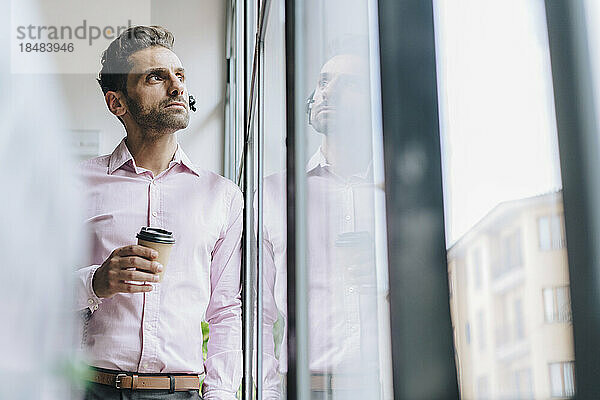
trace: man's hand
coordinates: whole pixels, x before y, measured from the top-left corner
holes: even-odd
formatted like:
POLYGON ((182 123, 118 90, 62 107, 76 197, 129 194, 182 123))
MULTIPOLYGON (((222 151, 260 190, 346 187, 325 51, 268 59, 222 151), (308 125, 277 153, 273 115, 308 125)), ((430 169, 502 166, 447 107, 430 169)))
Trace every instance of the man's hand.
POLYGON ((156 274, 161 271, 163 267, 156 261, 151 261, 158 257, 158 252, 150 248, 138 245, 131 245, 115 249, 110 255, 96 271, 93 278, 92 286, 95 293, 99 298, 107 298, 119 293, 131 293, 148 292, 152 290, 151 284, 139 284, 127 283, 124 281, 147 282, 158 282, 159 276, 156 274))

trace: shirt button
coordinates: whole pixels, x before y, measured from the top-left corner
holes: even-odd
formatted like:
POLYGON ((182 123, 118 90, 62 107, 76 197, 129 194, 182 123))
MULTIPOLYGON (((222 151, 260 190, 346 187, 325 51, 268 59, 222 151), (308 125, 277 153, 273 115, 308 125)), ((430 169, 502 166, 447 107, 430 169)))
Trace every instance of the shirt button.
POLYGON ((149 366, 148 363, 144 363, 144 365, 143 365, 145 369, 148 369, 149 366))
POLYGON ((354 291, 354 287, 351 287, 348 289, 349 293, 353 293, 354 291))
POLYGON ((98 308, 98 305, 96 305, 92 308, 95 310, 99 309, 98 308))
POLYGON ((345 217, 346 221, 350 221, 351 218, 350 215, 346 215, 345 217))
POLYGON ((90 305, 94 303, 93 299, 89 298, 91 299, 88 299, 88 304, 90 304, 90 305))
POLYGON ((155 217, 157 217, 158 213, 155 211, 151 213, 153 214, 152 215, 155 217))

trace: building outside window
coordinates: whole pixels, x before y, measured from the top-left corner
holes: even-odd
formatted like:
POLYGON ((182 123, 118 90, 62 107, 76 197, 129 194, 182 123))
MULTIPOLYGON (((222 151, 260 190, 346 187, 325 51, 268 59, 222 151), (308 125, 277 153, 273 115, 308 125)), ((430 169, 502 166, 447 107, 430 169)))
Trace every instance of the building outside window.
POLYGON ((472 260, 473 262, 473 266, 474 286, 475 290, 481 289, 482 283, 482 253, 481 248, 478 248, 474 251, 472 260))
POLYGON ((538 218, 539 246, 541 250, 548 250, 559 249, 565 247, 565 241, 562 226, 562 217, 558 215, 552 215, 538 218))
POLYGON ((563 287, 545 288, 543 290, 545 321, 548 322, 568 322, 572 320, 570 295, 568 286, 561 286, 563 287))
POLYGON ((573 397, 575 393, 574 378, 574 362, 572 361, 566 362, 550 363, 549 368, 551 387, 551 394, 553 398, 573 397))
POLYGON ((533 392, 532 372, 530 368, 525 368, 514 371, 514 375, 515 393, 518 399, 534 399, 533 392))
POLYGON ((465 333, 466 343, 469 344, 471 343, 471 335, 470 324, 468 321, 465 325, 465 333))
POLYGON ((483 310, 479 310, 477 314, 477 333, 478 337, 479 347, 480 350, 484 350, 486 346, 486 334, 485 319, 483 310))
POLYGON ((490 398, 489 382, 487 376, 483 376, 478 378, 477 383, 477 398, 481 400, 485 400, 490 398))
POLYGON ((525 332, 523 314, 523 307, 522 300, 523 299, 519 298, 514 301, 514 311, 515 331, 515 335, 516 339, 525 339, 525 332))
POLYGON ((503 260, 502 265, 503 273, 511 270, 516 269, 521 266, 521 233, 519 229, 517 231, 506 237, 502 241, 502 256, 503 260))

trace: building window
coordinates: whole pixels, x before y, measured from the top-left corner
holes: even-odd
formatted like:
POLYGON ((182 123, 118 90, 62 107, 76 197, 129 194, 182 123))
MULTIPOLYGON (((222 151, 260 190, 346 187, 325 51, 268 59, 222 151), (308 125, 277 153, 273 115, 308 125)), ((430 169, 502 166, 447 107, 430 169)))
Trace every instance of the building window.
POLYGON ((532 372, 530 368, 521 369, 514 372, 515 388, 515 397, 519 399, 533 399, 533 389, 532 372))
POLYGON ((488 379, 486 376, 482 376, 477 379, 477 398, 482 400, 486 400, 490 398, 489 389, 489 384, 488 379))
POLYGON ((511 341, 512 333, 510 332, 511 326, 509 320, 508 312, 506 307, 507 303, 506 295, 498 295, 495 300, 494 321, 495 325, 495 333, 494 335, 496 347, 499 347, 505 345, 511 341))
POLYGON ((484 350, 486 346, 486 338, 485 321, 483 309, 477 312, 477 333, 479 345, 479 350, 484 350))
POLYGON ((525 339, 525 334, 523 317, 522 300, 519 298, 514 301, 514 310, 515 332, 515 337, 518 339, 525 339))
POLYGON ((555 398, 570 397, 574 396, 575 392, 574 366, 574 362, 568 362, 550 363, 549 366, 551 389, 551 395, 555 398))
POLYGON ((503 245, 503 250, 505 262, 505 266, 507 270, 515 269, 521 266, 521 236, 520 229, 508 237, 504 238, 503 245))
POLYGON ((571 305, 569 287, 564 285, 563 287, 547 288, 543 288, 544 309, 546 322, 568 322, 572 320, 571 309, 571 305))
POLYGON ((473 253, 472 258, 472 266, 474 286, 475 290, 481 289, 482 283, 482 254, 481 249, 477 248, 473 253))
POLYGON ((470 324, 471 323, 467 322, 465 324, 465 339, 467 344, 470 344, 471 342, 471 335, 470 324))
POLYGON ((547 216, 538 218, 539 244, 541 250, 547 250, 560 249, 565 247, 565 241, 562 226, 562 217, 558 215, 551 216, 547 216))
POLYGON ((500 254, 497 263, 494 268, 494 277, 497 278, 506 273, 519 268, 522 266, 521 234, 520 230, 516 230, 513 234, 503 237, 500 242, 500 254))

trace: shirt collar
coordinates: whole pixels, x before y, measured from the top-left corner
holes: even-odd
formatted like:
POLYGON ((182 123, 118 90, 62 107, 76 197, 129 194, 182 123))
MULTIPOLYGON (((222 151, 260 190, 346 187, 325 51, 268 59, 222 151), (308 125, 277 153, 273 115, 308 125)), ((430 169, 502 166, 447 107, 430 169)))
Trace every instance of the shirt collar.
POLYGON ((316 152, 309 160, 306 167, 306 172, 309 173, 315 170, 316 168, 321 167, 327 167, 331 165, 328 163, 320 145, 316 152))
MULTIPOLYGON (((330 170, 331 164, 327 160, 321 146, 320 145, 316 152, 309 160, 306 167, 306 173, 309 174, 316 172, 317 168, 322 168, 330 171, 330 173, 334 173, 330 170)), ((352 176, 366 181, 372 172, 373 165, 373 161, 371 160, 367 168, 363 173, 356 174, 352 176)))
MULTIPOLYGON (((108 170, 108 174, 112 174, 130 160, 137 173, 137 167, 133 158, 126 144, 126 138, 123 138, 117 147, 113 151, 110 156, 108 170)), ((177 142, 177 148, 173 158, 170 163, 169 167, 174 164, 181 164, 200 177, 200 172, 196 166, 191 161, 177 142)))

